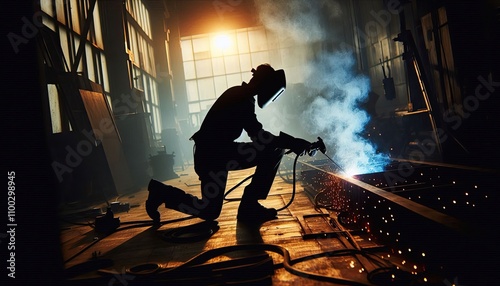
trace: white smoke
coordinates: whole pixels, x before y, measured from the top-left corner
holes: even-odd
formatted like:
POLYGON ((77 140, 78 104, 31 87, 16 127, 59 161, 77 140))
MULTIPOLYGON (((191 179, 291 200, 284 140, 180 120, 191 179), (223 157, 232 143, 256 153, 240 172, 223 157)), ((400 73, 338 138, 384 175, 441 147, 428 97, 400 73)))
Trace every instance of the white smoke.
POLYGON ((270 30, 274 31, 278 34, 286 34, 297 42, 306 42, 311 43, 324 39, 326 34, 322 24, 322 18, 317 15, 327 15, 327 17, 335 17, 341 15, 340 5, 334 1, 328 0, 316 0, 312 1, 302 0, 277 0, 273 1, 265 0, 254 0, 259 11, 260 21, 270 30))
POLYGON ((359 103, 366 99, 370 90, 369 77, 355 73, 354 69, 355 61, 352 53, 347 51, 338 51, 330 54, 321 54, 317 60, 311 63, 312 67, 311 72, 305 83, 310 90, 309 95, 314 98, 312 102, 306 109, 304 113, 306 120, 307 127, 310 131, 321 135, 333 154, 337 164, 349 174, 361 174, 381 171, 388 162, 387 156, 377 153, 376 148, 367 140, 361 136, 365 126, 370 119, 367 113, 359 107, 359 103))
MULTIPOLYGON (((359 104, 367 99, 370 88, 370 82, 368 77, 357 73, 355 69, 355 59, 352 52, 340 49, 336 51, 315 53, 315 58, 310 60, 302 69, 306 72, 304 83, 308 91, 309 100, 302 115, 305 129, 323 139, 332 158, 348 174, 359 174, 383 171, 389 160, 387 155, 377 153, 376 147, 361 135, 370 118, 366 111, 360 109, 359 104)), ((332 18, 341 16, 342 12, 338 3, 330 0, 283 0, 275 1, 255 0, 261 21, 268 29, 276 33, 292 39, 302 46, 306 44, 314 44, 327 40, 328 35, 333 35, 332 31, 326 29, 325 24, 332 18)), ((332 25, 327 25, 328 29, 332 29, 332 25)))

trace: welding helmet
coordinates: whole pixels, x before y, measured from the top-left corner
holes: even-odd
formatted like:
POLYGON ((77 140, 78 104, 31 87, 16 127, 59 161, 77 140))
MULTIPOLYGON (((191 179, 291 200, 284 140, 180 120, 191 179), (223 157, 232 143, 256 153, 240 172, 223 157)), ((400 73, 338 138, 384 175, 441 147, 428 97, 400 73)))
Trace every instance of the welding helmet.
POLYGON ((257 67, 257 69, 252 69, 253 78, 250 81, 256 84, 257 90, 257 102, 259 107, 263 108, 271 102, 275 101, 285 90, 286 86, 286 80, 284 70, 274 70, 270 65, 266 64, 262 64, 257 67))

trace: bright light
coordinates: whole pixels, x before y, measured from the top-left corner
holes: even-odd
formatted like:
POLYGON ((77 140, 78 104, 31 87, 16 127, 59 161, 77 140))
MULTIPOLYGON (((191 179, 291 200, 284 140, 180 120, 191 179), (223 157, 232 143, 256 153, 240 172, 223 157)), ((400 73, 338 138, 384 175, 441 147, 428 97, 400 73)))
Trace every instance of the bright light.
POLYGON ((215 36, 214 41, 215 46, 220 49, 226 49, 231 46, 231 41, 228 35, 222 34, 220 34, 215 36))
POLYGON ((354 169, 350 169, 346 170, 345 176, 346 174, 348 177, 352 177, 357 174, 359 174, 359 171, 358 170, 353 168, 354 169))

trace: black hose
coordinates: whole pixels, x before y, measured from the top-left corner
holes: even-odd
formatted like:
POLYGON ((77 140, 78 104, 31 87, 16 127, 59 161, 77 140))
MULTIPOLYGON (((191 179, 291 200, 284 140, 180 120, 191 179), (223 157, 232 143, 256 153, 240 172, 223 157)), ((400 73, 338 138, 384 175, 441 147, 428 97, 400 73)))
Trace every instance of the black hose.
MULTIPOLYGON (((292 203, 294 199, 296 191, 296 166, 298 159, 300 155, 299 154, 295 156, 293 167, 293 178, 292 183, 293 187, 292 192, 292 196, 290 200, 284 207, 277 209, 277 211, 281 211, 289 207, 292 203)), ((254 176, 253 174, 244 179, 227 191, 224 195, 224 200, 227 201, 239 201, 242 199, 240 198, 229 198, 231 199, 226 198, 230 193, 240 186, 245 182, 254 176)))
MULTIPOLYGON (((128 222, 124 222, 120 224, 123 225, 130 225, 128 226, 117 229, 113 232, 108 234, 103 234, 102 236, 98 237, 93 241, 75 254, 63 262, 65 264, 71 261, 77 257, 79 256, 98 242, 114 233, 128 229, 149 226, 154 226, 154 223, 151 221, 130 221, 128 222)), ((184 217, 182 218, 165 221, 160 222, 160 225, 178 222, 195 218, 194 216, 190 216, 188 217, 184 217)))
POLYGON ((297 155, 294 160, 293 168, 293 172, 292 189, 292 195, 289 201, 284 207, 277 209, 277 211, 281 211, 289 207, 292 203, 295 197, 296 191, 296 166, 298 159, 300 155, 297 155))
POLYGON ((254 175, 252 174, 244 179, 234 186, 224 194, 224 200, 227 201, 239 201, 242 199, 240 198, 226 198, 229 194, 245 182, 253 177, 254 175))
POLYGON ((227 253, 238 251, 249 251, 253 250, 273 252, 279 254, 283 257, 283 262, 279 265, 286 269, 289 272, 295 275, 315 280, 346 285, 370 285, 365 283, 344 278, 323 275, 298 269, 293 265, 306 260, 314 259, 326 256, 332 257, 335 256, 341 256, 349 254, 358 254, 362 252, 354 249, 350 250, 346 249, 321 253, 293 260, 290 257, 289 251, 285 248, 278 245, 270 244, 249 244, 247 245, 234 245, 208 250, 197 255, 180 265, 176 267, 157 272, 158 278, 170 280, 168 278, 185 276, 190 278, 190 268, 194 266, 202 264, 209 260, 227 253))

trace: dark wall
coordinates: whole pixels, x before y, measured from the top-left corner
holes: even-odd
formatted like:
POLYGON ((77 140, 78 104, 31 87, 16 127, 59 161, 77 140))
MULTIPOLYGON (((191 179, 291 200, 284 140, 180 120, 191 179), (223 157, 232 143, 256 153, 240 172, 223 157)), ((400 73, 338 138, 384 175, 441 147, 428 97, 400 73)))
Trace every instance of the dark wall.
MULTIPOLYGON (((406 19, 406 28, 410 30, 415 40, 418 54, 421 58, 423 75, 429 81, 428 92, 438 130, 442 131, 442 155, 436 158, 445 162, 494 167, 500 157, 496 147, 499 119, 498 112, 500 101, 498 94, 500 89, 500 40, 500 1, 459 1, 445 0, 439 1, 430 0, 426 1, 411 1, 403 5, 406 19)), ((424 106, 415 104, 420 96, 411 96, 412 86, 402 55, 404 51, 402 44, 392 40, 401 32, 399 15, 390 12, 389 5, 399 1, 372 1, 361 0, 353 2, 358 6, 356 10, 357 25, 362 42, 363 68, 370 76, 372 87, 371 115, 381 120, 381 128, 389 126, 397 127, 389 130, 393 141, 386 144, 403 146, 397 155, 406 156, 411 150, 404 146, 411 142, 421 141, 426 138, 430 128, 427 115, 419 117, 411 116, 400 117, 394 116, 396 110, 405 110, 409 97, 417 108, 424 106), (396 93, 396 97, 390 100, 384 97, 382 65, 380 59, 384 62, 385 69, 390 66, 394 78, 396 93), (370 25, 382 28, 373 34, 367 29, 370 25), (410 93, 406 90, 410 83, 410 93)))
POLYGON ((456 145, 456 155, 453 159, 483 166, 496 167, 500 154, 497 145, 499 126, 499 114, 500 102, 499 98, 500 88, 500 34, 500 18, 499 14, 500 1, 441 1, 446 8, 450 29, 451 44, 453 49, 454 60, 457 68, 457 76, 462 94, 463 114, 452 114, 444 120, 449 128, 456 134, 457 138, 466 150, 456 145))

